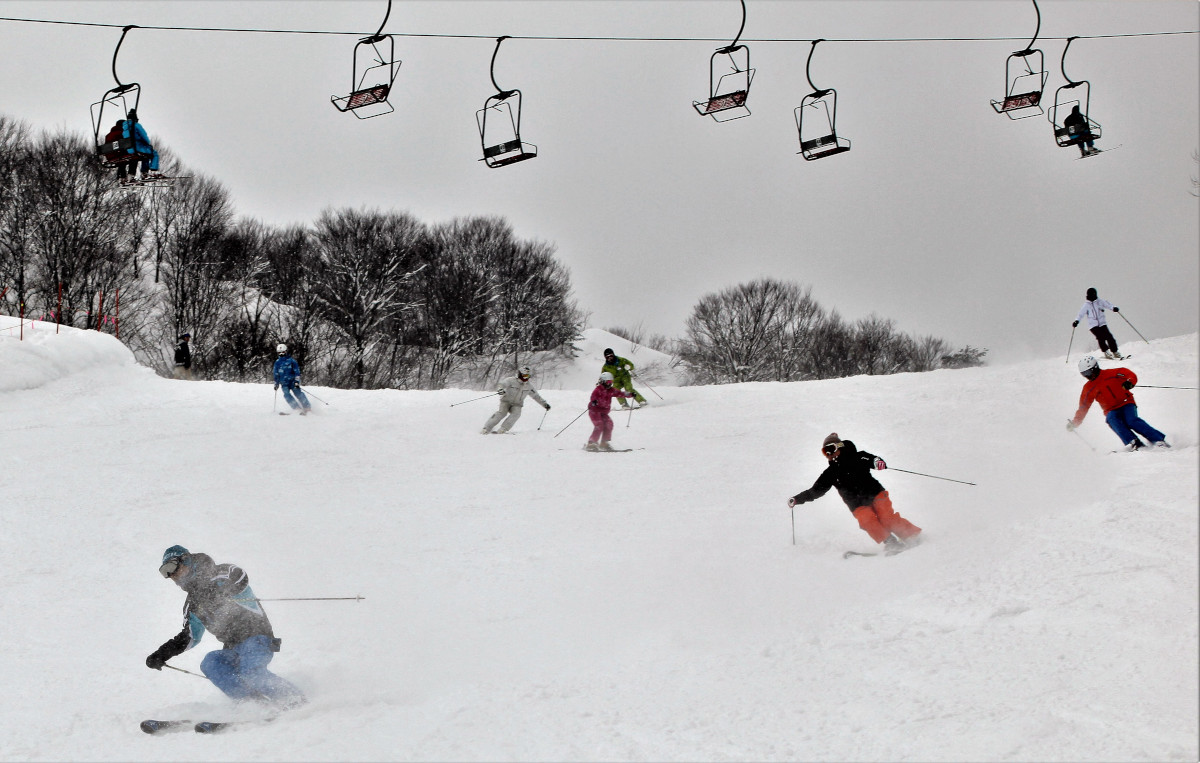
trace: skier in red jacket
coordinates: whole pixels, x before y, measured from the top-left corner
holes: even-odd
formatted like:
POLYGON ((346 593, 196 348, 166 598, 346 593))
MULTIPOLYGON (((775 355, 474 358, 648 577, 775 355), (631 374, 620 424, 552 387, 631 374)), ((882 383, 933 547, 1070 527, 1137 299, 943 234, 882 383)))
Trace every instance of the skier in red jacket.
POLYGON ((613 374, 607 371, 601 373, 598 382, 591 395, 587 411, 594 426, 593 432, 585 446, 586 451, 612 451, 610 441, 613 429, 613 424, 610 414, 612 397, 630 398, 634 395, 615 388, 613 374))
POLYGON ((1145 446, 1138 434, 1148 439, 1154 446, 1164 448, 1170 447, 1165 440, 1165 435, 1147 423, 1138 416, 1136 403, 1131 391, 1138 381, 1135 373, 1126 368, 1100 369, 1094 356, 1087 356, 1079 362, 1079 372, 1088 380, 1082 390, 1078 409, 1067 425, 1068 430, 1073 430, 1081 425, 1093 402, 1098 402, 1105 414, 1108 425, 1124 443, 1126 450, 1137 450, 1145 446))

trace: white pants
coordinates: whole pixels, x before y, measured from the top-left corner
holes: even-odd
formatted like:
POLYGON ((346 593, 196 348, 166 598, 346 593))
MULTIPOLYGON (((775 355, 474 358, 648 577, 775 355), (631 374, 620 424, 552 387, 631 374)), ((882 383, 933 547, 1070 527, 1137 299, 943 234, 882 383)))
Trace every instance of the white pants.
POLYGON ((516 422, 521 416, 523 407, 522 404, 515 404, 507 403, 502 401, 499 405, 498 409, 487 421, 483 427, 490 431, 503 417, 504 421, 500 427, 500 431, 508 431, 516 422))

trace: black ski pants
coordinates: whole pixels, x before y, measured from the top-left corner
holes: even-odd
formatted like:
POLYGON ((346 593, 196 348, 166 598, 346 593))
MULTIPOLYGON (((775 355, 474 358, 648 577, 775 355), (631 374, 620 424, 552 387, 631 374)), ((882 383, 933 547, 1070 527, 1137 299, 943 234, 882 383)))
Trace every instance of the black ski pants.
POLYGON ((1091 328, 1090 330, 1096 338, 1100 349, 1103 352, 1110 351, 1117 355, 1118 351, 1117 342, 1112 335, 1107 325, 1101 325, 1091 328))

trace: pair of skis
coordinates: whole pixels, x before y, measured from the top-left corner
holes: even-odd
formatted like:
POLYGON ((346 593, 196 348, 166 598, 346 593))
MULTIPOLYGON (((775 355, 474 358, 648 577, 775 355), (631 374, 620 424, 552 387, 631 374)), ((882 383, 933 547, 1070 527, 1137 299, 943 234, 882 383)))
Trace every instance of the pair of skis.
POLYGON ((142 721, 140 725, 141 730, 148 734, 157 734, 178 732, 192 730, 196 733, 205 734, 217 733, 241 727, 264 724, 274 719, 266 718, 261 720, 256 720, 221 722, 209 721, 195 722, 191 720, 159 720, 151 719, 142 721))

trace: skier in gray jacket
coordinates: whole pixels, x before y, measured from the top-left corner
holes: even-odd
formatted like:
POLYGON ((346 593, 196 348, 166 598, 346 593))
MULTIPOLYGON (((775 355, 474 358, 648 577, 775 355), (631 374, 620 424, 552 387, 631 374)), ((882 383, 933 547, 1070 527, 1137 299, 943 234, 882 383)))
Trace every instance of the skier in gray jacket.
POLYGON ((481 434, 491 433, 494 427, 504 419, 496 433, 507 433, 521 416, 523 404, 526 396, 530 396, 549 411, 550 406, 531 385, 530 380, 532 372, 528 365, 519 369, 517 375, 502 380, 498 392, 500 399, 498 410, 489 418, 482 429, 481 434))

